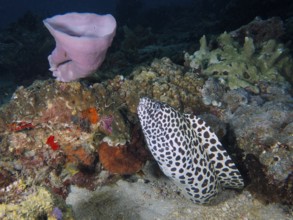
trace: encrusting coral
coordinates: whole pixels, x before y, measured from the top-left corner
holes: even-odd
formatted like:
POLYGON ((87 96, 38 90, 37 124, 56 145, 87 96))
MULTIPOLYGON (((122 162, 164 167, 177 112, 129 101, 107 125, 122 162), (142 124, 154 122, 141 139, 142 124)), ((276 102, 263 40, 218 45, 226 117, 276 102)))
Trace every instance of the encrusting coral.
MULTIPOLYGON (((25 192, 29 195, 23 197, 21 201, 18 201, 14 203, 5 204, 5 203, 0 204, 0 218, 5 220, 22 219, 34 219, 45 218, 53 220, 59 220, 55 214, 57 208, 61 213, 64 219, 73 219, 73 217, 69 207, 68 208, 62 200, 58 199, 50 192, 46 189, 42 187, 37 187, 31 192, 25 192)), ((60 217, 60 212, 59 215, 60 217)))
POLYGON ((144 144, 145 144, 142 137, 142 132, 137 125, 132 128, 131 140, 124 145, 111 146, 110 143, 104 142, 100 143, 97 150, 99 155, 99 159, 104 168, 113 174, 117 174, 126 175, 134 174, 141 170, 146 161, 151 158, 149 152, 145 149, 144 144))
POLYGON ((91 124, 95 124, 98 123, 99 119, 99 115, 97 110, 95 109, 97 108, 91 107, 87 109, 82 111, 81 113, 82 117, 83 118, 89 120, 89 121, 91 124))
POLYGON ((100 161, 105 169, 114 174, 122 174, 122 175, 138 173, 136 172, 140 171, 144 163, 136 157, 136 155, 130 151, 130 147, 126 146, 110 146, 105 142, 104 142, 99 145, 98 149, 98 153, 100 158, 100 161))

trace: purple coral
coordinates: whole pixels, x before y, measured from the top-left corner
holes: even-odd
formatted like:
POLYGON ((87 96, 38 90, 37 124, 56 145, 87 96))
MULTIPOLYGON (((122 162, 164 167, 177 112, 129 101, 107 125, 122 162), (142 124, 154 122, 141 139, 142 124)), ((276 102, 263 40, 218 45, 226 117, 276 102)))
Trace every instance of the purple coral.
POLYGON ((111 134, 112 132, 112 124, 114 117, 111 115, 105 115, 101 117, 100 122, 100 126, 101 130, 105 131, 107 133, 111 134))
POLYGON ((58 220, 62 220, 63 216, 62 211, 57 207, 55 207, 52 212, 52 215, 58 220))

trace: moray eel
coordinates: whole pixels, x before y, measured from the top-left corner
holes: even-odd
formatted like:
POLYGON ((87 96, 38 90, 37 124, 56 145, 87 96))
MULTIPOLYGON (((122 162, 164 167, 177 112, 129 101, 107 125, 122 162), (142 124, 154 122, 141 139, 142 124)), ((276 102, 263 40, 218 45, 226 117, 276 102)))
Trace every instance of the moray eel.
POLYGON ((228 154, 222 146, 214 132, 213 133, 203 120, 191 114, 182 114, 167 104, 144 97, 140 99, 138 107, 138 115, 147 144, 151 152, 164 174, 173 180, 175 184, 179 187, 185 196, 195 203, 202 204, 210 202, 211 199, 215 197, 221 188, 242 188, 244 185, 243 178, 228 154))

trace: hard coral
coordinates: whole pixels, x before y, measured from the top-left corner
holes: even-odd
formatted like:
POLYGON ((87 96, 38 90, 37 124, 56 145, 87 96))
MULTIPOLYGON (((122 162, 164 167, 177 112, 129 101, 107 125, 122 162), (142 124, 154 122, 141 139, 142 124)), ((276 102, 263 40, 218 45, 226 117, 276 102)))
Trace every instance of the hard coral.
POLYGON ((249 90, 257 94, 259 93, 259 86, 260 82, 265 81, 269 82, 272 81, 282 83, 285 81, 285 77, 290 75, 292 67, 292 58, 289 54, 285 46, 272 39, 257 45, 254 43, 253 39, 249 37, 245 37, 243 45, 239 45, 239 43, 232 38, 231 34, 225 32, 218 37, 216 49, 211 49, 207 47, 207 42, 205 36, 202 37, 200 41, 200 49, 193 54, 194 55, 185 54, 185 64, 193 69, 199 69, 203 72, 201 74, 207 77, 219 78, 229 89, 245 88, 249 88, 249 90))
POLYGON ((70 122, 72 113, 72 108, 71 110, 67 104, 67 101, 62 97, 57 97, 59 98, 52 99, 47 101, 46 106, 47 104, 46 108, 43 108, 40 113, 41 117, 39 119, 40 122, 44 122, 61 123, 66 123, 70 122))
MULTIPOLYGON (((0 204, 0 216, 5 219, 43 219, 44 216, 51 216, 53 209, 57 205, 65 208, 66 207, 64 203, 59 201, 50 191, 43 187, 36 187, 34 192, 26 192, 27 196, 21 201, 17 203, 0 204)), ((67 216, 68 219, 72 218, 72 216, 67 216)))

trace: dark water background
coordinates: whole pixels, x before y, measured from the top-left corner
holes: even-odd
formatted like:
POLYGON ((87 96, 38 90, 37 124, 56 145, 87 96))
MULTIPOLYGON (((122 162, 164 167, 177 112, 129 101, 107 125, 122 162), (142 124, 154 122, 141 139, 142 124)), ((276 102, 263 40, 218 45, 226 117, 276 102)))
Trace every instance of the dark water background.
MULTIPOLYGON (((0 0, 0 104, 3 97, 7 100, 16 87, 22 85, 27 86, 37 79, 48 79, 52 75, 48 70, 47 57, 54 47, 54 41, 42 23, 42 19, 69 12, 91 12, 101 14, 112 13, 116 19, 118 26, 116 35, 109 53, 118 51, 127 50, 147 48, 151 45, 160 46, 166 46, 183 44, 187 45, 175 49, 175 54, 149 54, 147 59, 131 53, 124 55, 125 60, 117 59, 115 63, 120 72, 130 73, 133 66, 164 56, 171 58, 175 63, 183 65, 182 51, 196 51, 199 38, 203 35, 217 35, 226 31, 231 31, 249 23, 255 18, 259 17, 265 20, 275 16, 280 17, 284 23, 285 35, 281 40, 292 52, 293 32, 293 0, 287 0, 179 0, 78 0, 0 0), (125 46, 123 42, 131 33, 135 35, 133 39, 128 41, 137 43, 125 46), (127 66, 123 69, 118 67, 117 61, 127 66), (124 27, 130 28, 127 37, 124 27), (52 40, 49 46, 45 44, 48 39, 52 40)), ((105 63, 100 69, 105 68, 105 63)))
MULTIPOLYGON (((84 12, 107 13, 114 13, 118 0, 41 0, 43 1, 37 0, 0 0, 0 28, 6 27, 10 23, 15 21, 22 16, 29 10, 34 13, 41 16, 46 17, 52 16, 56 14, 60 14, 72 11, 80 12, 84 12)), ((180 5, 189 4, 193 1, 191 0, 182 0, 178 1, 174 0, 157 0, 153 1, 128 1, 131 2, 142 2, 144 8, 149 8, 161 6, 175 5, 182 4, 180 5)), ((127 0, 124 2, 128 2, 127 0)))

